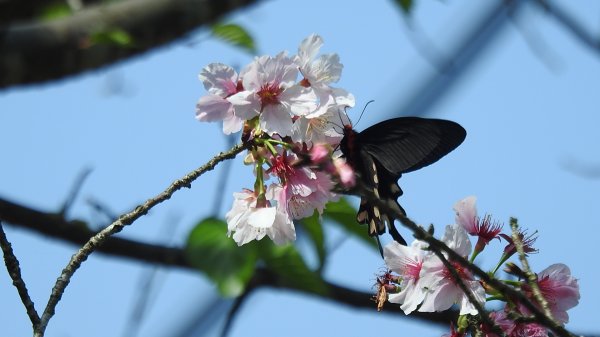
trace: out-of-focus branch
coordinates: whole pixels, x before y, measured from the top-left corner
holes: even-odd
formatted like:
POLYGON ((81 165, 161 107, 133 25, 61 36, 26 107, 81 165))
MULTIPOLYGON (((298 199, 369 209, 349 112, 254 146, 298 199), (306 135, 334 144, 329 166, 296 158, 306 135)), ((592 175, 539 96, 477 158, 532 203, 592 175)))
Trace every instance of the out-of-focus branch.
POLYGON ((124 0, 116 2, 112 1, 85 8, 68 17, 51 21, 35 21, 14 24, 0 28, 0 88, 18 85, 37 83, 54 80, 111 64, 117 61, 141 54, 149 50, 177 40, 201 26, 215 21, 234 10, 255 2, 257 0, 124 0), (91 37, 96 34, 118 30, 126 32, 133 42, 126 46, 110 43, 93 43, 91 37))
MULTIPOLYGON (((0 198, 0 220, 21 227, 81 246, 98 233, 88 228, 86 223, 79 221, 68 221, 58 213, 47 213, 20 205, 0 198)), ((126 257, 150 263, 170 266, 185 267, 189 266, 181 249, 151 244, 121 238, 109 237, 97 250, 103 253, 121 257, 126 257)))
MULTIPOLYGON (((306 289, 294 289, 287 283, 283 283, 278 280, 276 275, 263 268, 259 268, 251 281, 251 286, 265 286, 282 289, 299 291, 309 295, 331 300, 349 305, 356 308, 365 308, 374 311, 376 310, 375 302, 371 300, 373 294, 354 290, 334 284, 330 282, 325 282, 328 288, 328 295, 324 298, 322 295, 313 293, 306 289)), ((409 319, 415 319, 430 323, 441 324, 447 326, 451 321, 455 321, 458 316, 458 311, 454 310, 450 310, 443 312, 435 312, 431 313, 419 312, 414 312, 409 315, 405 315, 398 305, 386 303, 383 312, 398 314, 409 319)))
POLYGON ((551 16, 575 37, 586 46, 593 50, 596 53, 600 54, 600 36, 596 36, 592 34, 580 24, 578 20, 574 18, 552 0, 537 0, 532 2, 539 6, 547 15, 551 16))
MULTIPOLYGON (((63 240, 80 246, 95 234, 81 222, 70 222, 63 219, 57 214, 46 213, 16 204, 9 201, 0 199, 0 220, 63 240)), ((183 249, 179 248, 148 244, 137 241, 113 237, 109 237, 104 244, 98 247, 99 252, 119 257, 128 258, 149 263, 195 270, 186 259, 183 249)), ((278 281, 276 276, 264 269, 258 269, 252 282, 258 287, 270 287, 285 290, 298 290, 307 294, 357 308, 375 310, 375 305, 371 298, 372 294, 351 289, 326 281, 329 291, 327 297, 310 293, 303 289, 295 289, 278 281)), ((441 313, 419 313, 415 312, 406 317, 410 319, 414 318, 426 322, 446 325, 457 317, 457 311, 449 311, 441 313)), ((398 306, 387 303, 383 312, 404 315, 398 306)))
POLYGON ((249 147, 249 144, 241 144, 235 146, 230 150, 219 154, 197 169, 189 173, 185 176, 175 181, 166 189, 155 197, 149 199, 143 204, 138 206, 132 211, 121 216, 110 225, 99 232, 87 241, 72 257, 67 265, 63 270, 57 280, 53 288, 49 299, 40 321, 34 332, 34 337, 42 337, 49 321, 54 315, 56 306, 60 300, 73 275, 85 260, 101 245, 111 236, 121 231, 124 227, 133 223, 134 221, 143 216, 155 206, 169 199, 177 191, 185 187, 190 188, 192 182, 204 173, 213 169, 219 163, 227 159, 231 159, 249 147))

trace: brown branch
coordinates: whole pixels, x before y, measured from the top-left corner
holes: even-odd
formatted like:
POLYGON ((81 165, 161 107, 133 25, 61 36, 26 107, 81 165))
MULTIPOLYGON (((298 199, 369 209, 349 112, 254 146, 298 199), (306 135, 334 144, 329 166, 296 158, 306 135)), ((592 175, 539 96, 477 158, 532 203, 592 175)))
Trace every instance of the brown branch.
POLYGON ((416 239, 426 242, 429 246, 429 250, 445 253, 449 259, 456 262, 479 277, 482 281, 501 292, 517 299, 530 311, 537 321, 540 324, 551 330, 555 335, 563 337, 574 337, 575 335, 570 332, 563 326, 555 322, 552 318, 547 316, 521 292, 492 277, 476 265, 471 263, 449 247, 443 242, 433 237, 433 235, 400 212, 391 207, 385 202, 376 197, 373 192, 364 186, 359 184, 352 193, 357 194, 368 199, 370 203, 391 214, 397 219, 406 227, 412 231, 416 239))
MULTIPOLYGON (((68 221, 56 214, 43 212, 0 199, 0 219, 20 227, 80 246, 97 233, 88 229, 82 221, 68 221)), ((118 257, 171 267, 178 267, 196 271, 186 259, 184 250, 180 248, 149 244, 123 238, 109 237, 104 244, 98 247, 98 252, 118 257)), ((279 289, 299 291, 309 295, 328 300, 360 309, 374 310, 374 303, 371 299, 372 293, 354 290, 329 282, 325 282, 329 289, 327 297, 309 292, 304 289, 295 289, 277 280, 276 276, 264 269, 258 269, 253 281, 257 287, 270 287, 279 289)), ((407 317, 401 310, 399 306, 387 303, 383 312, 398 315, 411 319, 417 319, 426 322, 446 325, 450 322, 455 320, 458 315, 457 311, 448 311, 441 313, 413 313, 407 317)))
POLYGON ((214 22, 224 15, 255 2, 257 0, 124 0, 108 2, 88 7, 68 17, 51 21, 35 21, 0 27, 0 88, 18 85, 37 83, 58 79, 111 64, 117 61, 133 57, 181 38, 200 26, 214 22), (132 46, 123 46, 107 43, 92 43, 91 37, 95 34, 116 29, 126 31, 133 40, 132 46))
MULTIPOLYGON (((282 282, 278 279, 277 275, 264 268, 259 268, 255 274, 250 285, 255 287, 264 286, 275 288, 290 290, 294 290, 323 299, 327 299, 346 304, 356 308, 367 309, 376 311, 375 303, 371 300, 373 293, 369 293, 358 291, 337 285, 333 283, 325 281, 325 283, 328 288, 328 292, 326 296, 314 293, 302 288, 295 288, 287 282, 282 282)), ((448 310, 444 312, 438 312, 428 313, 422 312, 414 312, 407 316, 401 309, 399 305, 395 305, 387 302, 382 312, 397 315, 404 318, 415 319, 430 323, 442 324, 447 326, 449 322, 456 321, 459 312, 455 310, 448 310)))
POLYGON ((34 329, 40 324, 40 318, 30 297, 24 281, 22 278, 21 272, 18 260, 12 251, 12 247, 5 234, 2 226, 2 222, 0 220, 0 246, 3 252, 6 267, 15 287, 16 287, 19 295, 29 317, 34 329))
POLYGON ((527 282, 531 288, 535 299, 542 308, 546 316, 547 316, 555 322, 555 324, 558 324, 554 318, 548 304, 547 300, 543 296, 539 287, 538 282, 537 276, 531 269, 525 253, 523 241, 519 234, 517 219, 512 217, 510 219, 510 224, 512 232, 512 236, 513 242, 518 253, 519 259, 521 261, 522 267, 527 279, 527 282))
POLYGON ((99 232, 87 241, 72 257, 56 281, 45 309, 41 317, 40 322, 34 332, 35 337, 42 337, 49 321, 54 315, 56 306, 60 300, 73 275, 85 260, 101 245, 111 236, 119 232, 126 226, 131 224, 136 220, 144 215, 155 206, 169 199, 177 191, 185 187, 190 188, 192 182, 204 173, 213 169, 220 162, 224 160, 233 158, 242 151, 248 148, 248 144, 235 145, 231 150, 221 153, 210 160, 204 165, 172 183, 170 186, 157 196, 149 199, 143 204, 138 206, 132 211, 121 216, 110 225, 99 232))
MULTIPOLYGON (((59 214, 43 212, 0 198, 0 220, 27 229, 74 244, 80 247, 98 232, 89 229, 86 223, 81 221, 69 221, 59 214)), ((122 238, 110 237, 98 248, 100 252, 114 256, 125 257, 154 264, 190 268, 181 249, 145 243, 122 238)))

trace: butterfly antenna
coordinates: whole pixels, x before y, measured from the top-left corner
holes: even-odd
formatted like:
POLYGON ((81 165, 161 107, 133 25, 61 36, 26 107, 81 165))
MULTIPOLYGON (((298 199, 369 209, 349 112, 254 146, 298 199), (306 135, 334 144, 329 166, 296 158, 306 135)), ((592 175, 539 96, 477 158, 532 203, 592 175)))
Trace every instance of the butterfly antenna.
POLYGON ((374 102, 374 100, 371 100, 367 102, 364 107, 360 115, 358 120, 355 125, 356 126, 360 121, 364 113, 365 112, 368 105, 374 102))

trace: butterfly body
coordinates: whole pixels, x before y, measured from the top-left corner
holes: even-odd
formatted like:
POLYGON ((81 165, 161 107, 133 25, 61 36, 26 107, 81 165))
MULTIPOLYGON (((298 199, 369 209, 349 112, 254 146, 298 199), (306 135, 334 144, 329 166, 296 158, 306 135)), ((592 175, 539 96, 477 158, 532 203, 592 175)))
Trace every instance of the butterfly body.
POLYGON ((374 125, 361 132, 354 131, 350 125, 344 126, 344 136, 340 144, 340 149, 348 162, 353 168, 367 188, 371 189, 374 195, 383 202, 394 212, 385 211, 374 205, 366 198, 362 198, 357 218, 357 222, 368 225, 369 235, 374 236, 385 233, 386 225, 393 238, 400 243, 406 245, 405 241, 398 232, 393 223, 396 218, 393 214, 397 212, 406 214, 404 210, 399 204, 397 200, 403 193, 397 182, 401 175, 432 164, 453 150, 463 142, 467 132, 457 123, 445 120, 413 117, 402 117, 384 121, 374 125))

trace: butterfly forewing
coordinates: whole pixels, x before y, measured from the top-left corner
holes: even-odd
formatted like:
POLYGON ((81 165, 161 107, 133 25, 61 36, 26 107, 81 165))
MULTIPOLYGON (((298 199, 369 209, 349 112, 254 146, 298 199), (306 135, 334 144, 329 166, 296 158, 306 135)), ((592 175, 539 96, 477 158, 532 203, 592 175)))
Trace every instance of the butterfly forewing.
POLYGON ((429 119, 414 117, 404 117, 389 120, 376 124, 357 134, 356 140, 361 144, 361 148, 372 156, 378 161, 389 171, 396 174, 407 173, 427 166, 435 162, 453 150, 462 143, 466 135, 465 130, 458 124, 447 120, 429 119))

